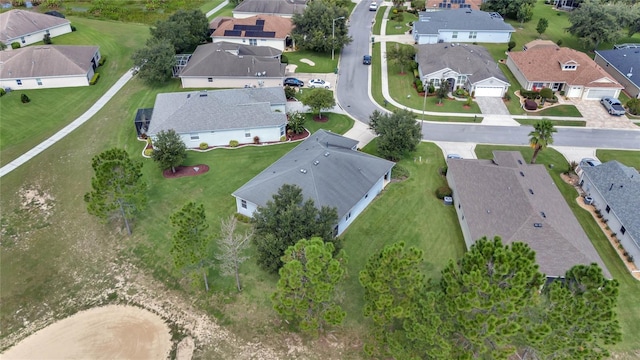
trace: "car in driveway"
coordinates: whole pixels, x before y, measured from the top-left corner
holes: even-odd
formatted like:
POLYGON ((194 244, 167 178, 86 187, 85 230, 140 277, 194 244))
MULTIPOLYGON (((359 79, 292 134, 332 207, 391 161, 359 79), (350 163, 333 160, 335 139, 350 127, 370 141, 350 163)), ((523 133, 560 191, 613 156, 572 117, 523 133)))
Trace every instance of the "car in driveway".
POLYGON ((283 82, 283 85, 286 86, 298 87, 302 87, 304 86, 304 82, 296 78, 285 78, 283 82))
POLYGON ((447 159, 464 159, 459 154, 451 153, 449 154, 447 154, 447 159))
POLYGON ((369 11, 377 11, 378 7, 378 6, 376 2, 371 2, 373 3, 370 3, 369 7, 369 11))
POLYGON ((600 102, 605 108, 607 110, 609 114, 621 116, 625 114, 625 110, 624 108, 618 99, 611 97, 603 97, 600 101, 600 102))
POLYGON ((582 160, 581 158, 580 165, 582 167, 592 167, 600 165, 601 163, 600 161, 592 158, 583 158, 582 160))
POLYGON ((372 59, 371 55, 364 55, 363 58, 363 64, 366 65, 371 65, 371 59, 372 59))
POLYGON ((329 89, 331 85, 331 83, 321 79, 311 79, 310 81, 309 79, 308 86, 311 88, 322 87, 326 89, 329 89))

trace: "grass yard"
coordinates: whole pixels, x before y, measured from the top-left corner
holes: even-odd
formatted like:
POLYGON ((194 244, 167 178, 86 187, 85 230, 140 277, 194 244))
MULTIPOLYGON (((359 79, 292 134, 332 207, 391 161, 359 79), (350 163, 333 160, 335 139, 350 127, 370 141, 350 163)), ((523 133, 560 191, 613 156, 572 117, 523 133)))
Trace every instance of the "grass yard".
POLYGON ((305 128, 313 133, 320 129, 329 129, 333 132, 339 134, 343 134, 353 127, 354 122, 355 121, 348 116, 342 114, 332 113, 324 113, 323 111, 323 116, 328 116, 328 121, 324 123, 313 120, 314 114, 307 113, 306 115, 305 128))
MULTIPOLYGON (((550 120, 553 125, 556 126, 564 126, 585 127, 586 125, 586 121, 580 120, 550 120)), ((531 126, 541 120, 527 119, 515 119, 516 121, 522 125, 531 126)))
POLYGON ((331 53, 324 54, 305 50, 300 50, 293 52, 287 52, 283 54, 288 58, 289 64, 293 64, 297 65, 295 72, 298 73, 332 73, 338 65, 340 50, 335 48, 335 59, 331 61, 331 53), (315 65, 310 65, 300 60, 307 59, 312 61, 315 65))
MULTIPOLYGON (((233 17, 233 13, 232 12, 236 5, 231 2, 229 2, 229 3, 217 12, 207 19, 212 20, 217 17, 233 17)), ((209 10, 213 9, 216 5, 212 7, 209 10)), ((220 3, 222 2, 221 0, 220 3)))
MULTIPOLYGON (((222 3, 223 3, 224 0, 208 0, 210 1, 205 1, 199 8, 202 12, 206 14, 209 10, 210 11, 222 3)), ((218 15, 214 14, 210 19, 218 15)))
POLYGON ((91 106, 132 66, 131 55, 136 48, 145 41, 149 34, 148 25, 129 24, 72 17, 71 20, 77 31, 53 39, 54 44, 59 45, 69 44, 80 45, 98 45, 102 56, 106 58, 105 64, 96 70, 102 75, 96 85, 85 87, 50 89, 16 90, 0 98, 0 152, 0 165, 4 165, 38 144, 68 124, 83 113, 91 106), (31 98, 31 103, 22 104, 19 97, 23 92, 31 98))
MULTIPOLYGON (((60 11, 67 16, 76 16, 106 20, 122 21, 132 23, 154 24, 157 20, 163 20, 176 11, 182 9, 186 10, 191 9, 205 9, 215 2, 219 3, 223 0, 208 1, 202 0, 167 0, 159 1, 137 0, 113 0, 103 1, 81 0, 64 0, 59 8, 47 8, 45 4, 40 6, 40 11, 55 10, 60 11)), ((203 11, 205 12, 216 6, 214 5, 203 11)))
POLYGON ((380 6, 377 11, 375 18, 375 23, 372 30, 372 34, 375 35, 381 35, 381 32, 382 22, 384 18, 384 14, 387 8, 386 6, 380 6))
MULTIPOLYGON (((591 215, 577 204, 575 200, 579 195, 572 186, 567 184, 560 178, 560 174, 568 169, 568 163, 559 152, 548 148, 540 153, 537 163, 546 165, 553 180, 559 189, 609 270, 615 279, 619 282, 618 317, 623 335, 622 342, 613 347, 613 351, 624 352, 623 358, 628 359, 635 358, 640 347, 640 339, 637 335, 640 331, 640 312, 638 312, 637 296, 640 292, 640 283, 631 276, 613 248, 591 215), (548 164, 554 164, 553 168, 549 170, 548 164)), ((492 159, 492 150, 513 150, 520 151, 526 160, 530 160, 534 149, 527 147, 478 145, 475 150, 479 159, 492 159)), ((613 358, 621 358, 617 356, 613 358)))
POLYGON ((389 19, 387 23, 386 30, 386 35, 401 35, 407 33, 412 27, 408 25, 410 22, 417 21, 418 16, 407 12, 402 12, 403 20, 399 21, 389 19))
POLYGON ((614 150, 606 150, 600 149, 596 151, 596 156, 603 162, 611 161, 612 160, 616 160, 623 164, 627 166, 634 167, 640 171, 640 151, 614 150))

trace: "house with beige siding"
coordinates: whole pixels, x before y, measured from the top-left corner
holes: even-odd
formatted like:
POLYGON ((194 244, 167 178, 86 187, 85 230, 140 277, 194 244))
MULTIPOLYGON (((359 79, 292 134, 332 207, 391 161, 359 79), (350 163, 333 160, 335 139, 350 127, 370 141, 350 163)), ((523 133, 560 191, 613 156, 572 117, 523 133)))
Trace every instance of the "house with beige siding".
POLYGON ((48 15, 26 10, 15 9, 0 14, 0 41, 7 45, 7 49, 11 49, 11 43, 18 42, 23 47, 34 43, 41 42, 46 34, 49 34, 51 38, 68 33, 72 32, 70 21, 56 16, 48 15))

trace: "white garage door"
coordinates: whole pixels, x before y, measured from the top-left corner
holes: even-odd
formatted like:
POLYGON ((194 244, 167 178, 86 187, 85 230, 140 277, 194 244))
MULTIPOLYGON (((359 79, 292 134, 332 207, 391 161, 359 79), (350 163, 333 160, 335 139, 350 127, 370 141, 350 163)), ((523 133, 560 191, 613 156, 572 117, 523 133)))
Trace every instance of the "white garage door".
POLYGON ((585 97, 585 99, 594 100, 600 100, 601 98, 606 96, 615 97, 617 91, 614 89, 589 89, 585 97))
POLYGON ((478 97, 501 97, 503 94, 503 87, 493 87, 477 86, 475 92, 475 96, 478 97))

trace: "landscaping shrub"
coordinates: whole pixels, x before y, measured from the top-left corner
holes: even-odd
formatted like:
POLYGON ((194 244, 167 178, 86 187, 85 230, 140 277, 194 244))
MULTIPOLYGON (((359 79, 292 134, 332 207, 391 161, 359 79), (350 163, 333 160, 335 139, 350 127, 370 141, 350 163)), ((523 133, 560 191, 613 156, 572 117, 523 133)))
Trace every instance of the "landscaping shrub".
POLYGON ((532 100, 537 99, 540 95, 541 94, 537 91, 520 89, 520 95, 526 98, 527 99, 532 100))
POLYGON ((296 91, 295 88, 289 86, 285 86, 284 90, 286 98, 288 99, 292 99, 295 98, 296 91))
POLYGON ((283 54, 282 56, 281 54, 281 63, 288 64, 289 64, 289 61, 287 56, 283 54))
POLYGON ((516 42, 512 40, 508 42, 508 49, 507 51, 509 52, 514 48, 516 47, 516 42))
POLYGON ((98 63, 99 66, 103 66, 106 61, 106 56, 101 56, 101 57, 98 63))
POLYGON ((545 99, 549 99, 553 98, 553 90, 549 88, 542 88, 539 93, 542 98, 545 99))
POLYGON ((442 176, 446 176, 447 175, 448 167, 447 165, 446 165, 441 168, 440 169, 440 173, 442 176))
POLYGON ((511 95, 507 92, 506 91, 503 97, 503 100, 506 101, 510 101, 511 99, 511 95))
POLYGON ((46 44, 52 44, 52 42, 50 34, 48 34, 48 33, 44 35, 43 39, 43 43, 46 44))
POLYGON ((416 69, 413 70, 414 76, 417 80, 418 79, 420 78, 419 73, 420 72, 416 69))
POLYGON ((452 195, 452 191, 450 187, 446 186, 440 186, 436 191, 436 197, 437 195, 438 199, 442 199, 446 196, 450 196, 452 195))
POLYGON ((394 10, 394 14, 391 16, 391 20, 398 22, 402 22, 404 20, 404 16, 402 12, 399 12, 395 13, 396 10, 394 10))
POLYGON ((208 149, 208 143, 204 142, 203 142, 199 144, 199 148, 202 150, 204 150, 208 149))
MULTIPOLYGON (((555 43, 559 46, 561 46, 563 42, 562 43, 562 39, 560 39, 555 43)), ((558 14, 559 15, 560 15, 559 11, 558 14)))
POLYGON ((634 115, 640 115, 640 99, 634 98, 627 101, 626 105, 628 109, 629 112, 634 115))
POLYGON ((434 85, 430 84, 429 83, 428 90, 428 94, 433 94, 435 92, 435 88, 434 85))
POLYGON ((5 88, 0 88, 0 97, 4 96, 6 93, 7 92, 3 89, 5 88))
POLYGON ((76 27, 74 25, 70 25, 71 31, 73 32, 77 31, 76 27))
POLYGON ((471 106, 473 102, 473 99, 471 97, 467 97, 467 100, 465 104, 467 106, 471 106))
POLYGON ((234 216, 237 220, 243 223, 248 223, 252 220, 247 216, 239 213, 235 213, 234 216))
POLYGON ((237 147, 239 144, 240 143, 236 140, 230 140, 229 145, 231 147, 237 147))
POLYGON ((418 68, 419 67, 417 62, 412 62, 410 66, 411 69, 413 70, 417 70, 418 68))
POLYGON ((260 144, 260 140, 259 136, 254 136, 253 139, 253 143, 256 144, 260 144))
POLYGON ((89 83, 91 85, 95 85, 97 82, 100 76, 100 73, 94 73, 94 74, 92 78, 89 83))
POLYGON ((631 263, 632 261, 633 263, 634 259, 633 255, 630 254, 626 256, 627 261, 631 263))
POLYGON ((17 49, 21 47, 21 44, 18 42, 12 42, 11 45, 12 49, 17 49))
POLYGON ((24 103, 29 103, 31 101, 29 97, 25 94, 21 94, 21 102, 24 103))
POLYGON ((144 150, 144 155, 150 157, 153 155, 153 151, 154 151, 152 148, 148 148, 144 150))
POLYGON ((409 171, 404 167, 398 164, 397 164, 393 167, 392 174, 392 178, 394 179, 398 179, 402 180, 408 178, 410 175, 409 171))

